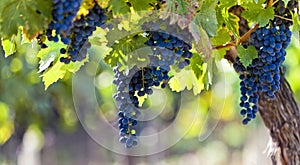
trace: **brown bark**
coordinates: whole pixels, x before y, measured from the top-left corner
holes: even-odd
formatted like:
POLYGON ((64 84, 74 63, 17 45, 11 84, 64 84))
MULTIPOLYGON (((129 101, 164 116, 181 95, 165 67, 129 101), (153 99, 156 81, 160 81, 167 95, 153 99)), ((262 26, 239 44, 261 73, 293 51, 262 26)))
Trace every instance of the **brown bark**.
POLYGON ((294 98, 293 93, 287 81, 282 74, 281 79, 280 91, 276 95, 276 100, 269 100, 263 97, 259 98, 259 112, 267 128, 269 129, 272 140, 272 144, 269 148, 269 153, 271 157, 273 165, 281 164, 284 165, 300 165, 300 111, 298 106, 294 98))

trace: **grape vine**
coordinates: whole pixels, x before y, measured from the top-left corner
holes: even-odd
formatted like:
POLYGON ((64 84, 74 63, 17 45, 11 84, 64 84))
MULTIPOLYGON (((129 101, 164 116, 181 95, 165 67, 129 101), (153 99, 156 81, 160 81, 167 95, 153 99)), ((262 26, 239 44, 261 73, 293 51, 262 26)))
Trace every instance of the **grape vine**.
MULTIPOLYGON (((240 101, 240 107, 242 107, 240 114, 245 117, 242 122, 244 124, 248 124, 248 122, 255 118, 258 111, 258 100, 261 93, 264 98, 270 99, 275 99, 275 94, 280 88, 280 65, 284 62, 286 53, 285 49, 286 49, 289 44, 291 40, 292 33, 289 29, 291 22, 287 20, 284 20, 276 18, 270 22, 269 27, 263 27, 259 28, 250 35, 249 41, 249 45, 253 46, 254 46, 258 53, 258 58, 253 59, 252 63, 245 68, 238 57, 233 65, 235 69, 240 75, 239 77, 241 81, 240 84, 240 90, 241 94, 240 101)), ((290 18, 289 9, 285 8, 283 3, 284 2, 280 1, 275 4, 275 13, 279 13, 290 18)), ((292 0, 288 4, 288 8, 294 8, 296 4, 292 0)), ((249 46, 244 43, 244 47, 249 46)))

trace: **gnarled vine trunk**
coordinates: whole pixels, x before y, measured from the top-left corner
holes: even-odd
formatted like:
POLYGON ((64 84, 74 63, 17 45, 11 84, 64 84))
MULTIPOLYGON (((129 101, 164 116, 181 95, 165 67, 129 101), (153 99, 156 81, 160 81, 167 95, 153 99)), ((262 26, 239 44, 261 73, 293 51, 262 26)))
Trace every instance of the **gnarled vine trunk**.
POLYGON ((268 100, 262 97, 259 102, 259 112, 266 126, 269 130, 272 141, 272 145, 269 148, 269 153, 271 157, 273 165, 300 165, 300 111, 298 106, 294 98, 293 93, 291 89, 289 84, 282 73, 281 80, 281 84, 280 91, 276 95, 276 100, 268 100))

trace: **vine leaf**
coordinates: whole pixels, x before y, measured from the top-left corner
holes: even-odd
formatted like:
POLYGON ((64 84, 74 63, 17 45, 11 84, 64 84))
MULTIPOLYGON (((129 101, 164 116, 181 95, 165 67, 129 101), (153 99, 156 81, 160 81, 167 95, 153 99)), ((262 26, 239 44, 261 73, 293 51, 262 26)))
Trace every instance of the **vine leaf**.
POLYGON ((62 63, 59 59, 62 57, 67 56, 65 55, 60 54, 60 49, 66 47, 62 42, 56 42, 58 43, 52 42, 46 42, 46 43, 48 47, 45 49, 40 50, 38 54, 37 55, 40 59, 39 73, 43 72, 42 76, 41 74, 42 80, 45 86, 45 91, 52 84, 56 82, 60 79, 64 78, 65 74, 69 72, 73 73, 77 72, 80 68, 82 66, 88 61, 88 56, 85 60, 78 62, 71 62, 70 64, 66 64, 62 63), (53 63, 53 66, 49 67, 52 63, 53 63))
POLYGON ((60 56, 60 49, 67 47, 61 42, 56 42, 58 43, 52 42, 48 42, 48 41, 44 43, 49 47, 42 49, 38 52, 37 57, 40 58, 39 64, 39 69, 38 73, 40 73, 48 68, 52 62, 60 56))
POLYGON ((153 53, 150 47, 144 47, 142 48, 136 49, 136 50, 128 54, 127 57, 128 62, 127 64, 129 67, 130 68, 134 67, 135 65, 139 68, 146 67, 150 62, 150 60, 149 55, 153 54, 153 53))
POLYGON ((145 2, 146 1, 136 0, 130 0, 127 2, 131 3, 132 6, 135 11, 139 11, 148 10, 152 8, 154 8, 149 4, 154 3, 158 0, 148 0, 145 2))
POLYGON ((295 32, 300 31, 300 24, 299 15, 297 13, 293 13, 292 18, 293 22, 293 26, 292 31, 295 32))
POLYGON ((130 7, 127 5, 125 0, 110 0, 108 6, 109 4, 109 10, 111 10, 113 14, 114 15, 116 16, 128 13, 130 12, 130 7))
MULTIPOLYGON (((150 49, 142 49, 146 51, 142 53, 142 52, 138 50, 138 49, 146 47, 146 45, 144 44, 147 40, 147 38, 143 36, 138 34, 139 35, 132 34, 134 35, 129 35, 121 39, 111 46, 111 50, 108 55, 105 56, 104 61, 109 65, 112 67, 116 66, 119 63, 127 67, 131 67, 129 69, 134 66, 133 64, 137 62, 142 62, 138 65, 144 66, 144 63, 148 63, 146 62, 150 61, 141 54, 145 53, 145 55, 149 55, 147 53, 152 52, 148 50, 150 49), (136 58, 138 59, 133 59, 136 58)), ((125 67, 121 67, 122 70, 125 67)))
MULTIPOLYGON (((227 31, 229 30, 224 27, 223 27, 218 30, 217 35, 211 38, 211 41, 213 45, 221 45, 226 44, 226 43, 231 41, 231 37, 229 32, 227 31)), ((217 53, 213 51, 217 57, 222 58, 223 58, 223 57, 226 53, 226 51, 230 49, 229 47, 227 48, 225 48, 217 50, 217 53)))
POLYGON ((65 64, 59 61, 59 58, 52 67, 47 69, 43 74, 41 77, 42 77, 42 81, 43 81, 45 86, 45 90, 52 84, 56 82, 60 79, 63 79, 66 74, 66 73, 70 72, 72 73, 76 73, 81 67, 82 66, 88 61, 88 56, 85 60, 78 62, 67 64, 65 64))
POLYGON ((216 1, 214 0, 207 0, 209 1, 204 1, 204 2, 201 7, 200 12, 195 16, 194 21, 196 24, 202 26, 202 28, 206 31, 209 36, 213 36, 216 35, 218 26, 218 24, 216 16, 216 9, 215 11, 216 5, 216 1))
POLYGON ((55 63, 55 65, 48 69, 42 76, 42 81, 43 81, 45 86, 45 90, 47 90, 47 89, 50 85, 54 83, 60 79, 61 79, 65 76, 66 72, 66 70, 62 70, 62 65, 63 67, 64 63, 62 63, 58 61, 58 62, 55 63))
POLYGON ((236 38, 239 38, 239 17, 233 14, 228 11, 230 7, 231 7, 238 3, 237 0, 228 1, 226 0, 221 0, 217 7, 216 14, 219 26, 225 24, 228 28, 233 34, 236 38))
POLYGON ((51 17, 52 4, 51 1, 39 0, 1 0, 0 3, 0 32, 1 36, 5 39, 10 39, 13 35, 17 35, 19 27, 22 26, 24 33, 29 40, 33 39, 41 30, 46 28, 48 22, 51 17))
POLYGON ((204 88, 203 79, 204 75, 202 78, 198 79, 195 75, 192 70, 188 70, 184 69, 179 72, 174 74, 174 77, 171 78, 168 83, 169 83, 169 85, 173 92, 174 91, 179 92, 185 90, 185 89, 190 90, 194 89, 193 90, 194 95, 196 95, 200 93, 204 88))
POLYGON ((200 54, 198 54, 194 53, 193 56, 190 61, 191 61, 190 66, 195 75, 197 79, 200 79, 203 74, 204 70, 204 63, 203 59, 204 60, 200 54))
POLYGON ((274 8, 270 6, 266 8, 263 8, 263 6, 253 3, 251 3, 247 5, 247 9, 249 9, 242 12, 242 16, 246 19, 250 21, 255 22, 261 25, 261 26, 265 26, 270 22, 268 21, 274 19, 274 8))
POLYGON ((210 59, 212 52, 213 47, 212 46, 210 42, 210 40, 207 34, 203 29, 202 27, 199 27, 199 34, 200 40, 196 43, 195 47, 198 53, 203 53, 205 55, 206 59, 210 59))
POLYGON ((258 57, 258 53, 256 49, 252 46, 249 46, 246 50, 243 46, 239 45, 237 48, 237 51, 239 55, 241 63, 246 67, 248 67, 252 62, 252 60, 258 57))
POLYGON ((7 57, 15 53, 16 51, 16 45, 17 45, 15 40, 15 36, 14 36, 9 40, 10 39, 0 41, 2 42, 2 46, 4 50, 5 54, 5 57, 7 57))

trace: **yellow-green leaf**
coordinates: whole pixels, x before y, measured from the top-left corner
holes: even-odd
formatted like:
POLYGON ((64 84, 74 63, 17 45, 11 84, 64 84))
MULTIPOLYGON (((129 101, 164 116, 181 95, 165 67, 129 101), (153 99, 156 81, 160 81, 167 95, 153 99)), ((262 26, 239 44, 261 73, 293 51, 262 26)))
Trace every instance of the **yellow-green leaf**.
POLYGON ((2 46, 4 50, 5 54, 5 57, 7 57, 15 53, 16 51, 16 43, 14 35, 10 40, 8 39, 0 41, 2 42, 2 46))
POLYGON ((199 94, 204 88, 203 80, 203 76, 200 77, 200 79, 197 78, 192 70, 186 70, 184 69, 179 72, 174 74, 174 77, 171 78, 169 82, 169 85, 173 92, 174 91, 179 92, 185 90, 185 89, 190 90, 192 89, 194 94, 195 95, 199 94))

